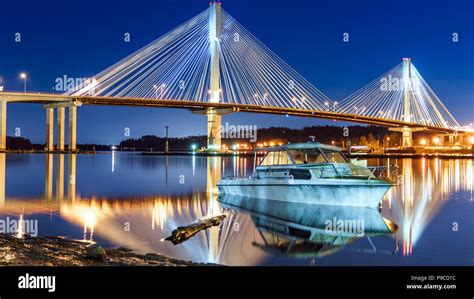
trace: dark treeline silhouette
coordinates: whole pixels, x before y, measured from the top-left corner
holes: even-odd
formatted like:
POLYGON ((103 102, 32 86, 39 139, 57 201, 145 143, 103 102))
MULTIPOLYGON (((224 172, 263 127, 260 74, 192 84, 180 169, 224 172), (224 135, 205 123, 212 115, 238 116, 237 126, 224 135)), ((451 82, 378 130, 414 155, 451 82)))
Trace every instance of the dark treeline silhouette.
MULTIPOLYGON (((126 150, 147 151, 151 150, 156 151, 158 150, 161 151, 165 149, 166 139, 165 137, 159 137, 152 135, 146 135, 139 138, 134 138, 125 140, 121 142, 118 146, 118 150, 126 150)), ((177 138, 168 138, 169 150, 180 150, 187 151, 191 149, 191 145, 196 145, 196 150, 206 145, 207 141, 207 136, 187 136, 189 137, 177 138)))
POLYGON ((6 146, 8 150, 30 150, 34 148, 33 145, 29 139, 21 137, 17 137, 7 136, 6 139, 6 146))
MULTIPOLYGON (((252 142, 248 139, 242 138, 235 138, 233 139, 223 138, 222 142, 227 148, 231 148, 235 144, 246 144, 250 147, 265 143, 269 144, 305 142, 309 141, 313 139, 319 142, 330 144, 334 141, 334 144, 340 146, 350 143, 356 145, 381 146, 396 146, 400 144, 401 134, 397 132, 390 132, 388 128, 373 126, 351 126, 343 127, 326 125, 328 126, 317 126, 307 127, 300 129, 293 129, 282 127, 274 127, 257 129, 257 142, 252 142)), ((127 139, 121 142, 118 146, 119 150, 154 151, 163 151, 165 147, 166 138, 152 135, 148 135, 138 138, 127 139)), ((179 138, 168 138, 169 150, 174 151, 189 151, 194 144, 197 150, 206 146, 207 139, 206 136, 190 136, 179 138)))
MULTIPOLYGON (((6 136, 6 144, 7 150, 14 151, 43 151, 45 147, 45 144, 34 144, 27 138, 22 137, 6 136)), ((104 151, 111 150, 112 145, 88 144, 77 144, 76 148, 82 151, 104 151)), ((66 148, 67 150, 67 145, 66 148)))
MULTIPOLYGON (((312 140, 328 144, 333 143, 338 146, 348 146, 349 141, 351 145, 365 145, 374 147, 381 146, 389 147, 399 146, 401 141, 401 133, 388 131, 388 128, 382 127, 357 125, 344 127, 327 125, 325 126, 319 126, 305 127, 301 129, 293 129, 282 127, 274 127, 257 129, 257 141, 253 142, 247 138, 222 138, 222 144, 231 149, 236 144, 244 144, 248 146, 247 148, 263 145, 279 144, 305 142, 312 140)), ((154 151, 164 151, 166 142, 166 138, 152 135, 146 135, 139 138, 133 138, 121 141, 117 146, 117 150, 154 151)), ((199 136, 190 136, 178 138, 174 137, 168 137, 169 151, 191 151, 193 144, 197 150, 206 146, 207 142, 207 137, 203 135, 199 136)), ((21 137, 15 137, 7 136, 7 150, 23 150, 27 151, 32 150, 41 151, 45 149, 45 144, 32 144, 29 139, 21 137)), ((90 144, 78 144, 77 147, 80 151, 107 151, 112 149, 112 145, 90 144)), ((414 133, 414 138, 430 138, 431 134, 427 132, 414 133)), ((249 136, 246 134, 240 134, 240 136, 249 136)))

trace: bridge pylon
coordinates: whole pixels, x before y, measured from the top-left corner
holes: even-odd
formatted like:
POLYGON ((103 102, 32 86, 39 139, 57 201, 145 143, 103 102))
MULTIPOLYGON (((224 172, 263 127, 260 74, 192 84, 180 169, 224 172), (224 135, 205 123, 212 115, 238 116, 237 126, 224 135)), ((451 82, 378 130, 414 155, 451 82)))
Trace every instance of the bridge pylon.
MULTIPOLYGON (((215 103, 219 103, 221 100, 220 65, 219 38, 221 34, 222 24, 222 11, 220 2, 211 2, 210 4, 211 8, 209 16, 209 31, 210 53, 210 62, 209 93, 209 101, 215 103)), ((207 111, 208 124, 207 139, 207 150, 220 151, 221 149, 221 134, 220 130, 221 126, 221 116, 215 108, 208 108, 207 111)))

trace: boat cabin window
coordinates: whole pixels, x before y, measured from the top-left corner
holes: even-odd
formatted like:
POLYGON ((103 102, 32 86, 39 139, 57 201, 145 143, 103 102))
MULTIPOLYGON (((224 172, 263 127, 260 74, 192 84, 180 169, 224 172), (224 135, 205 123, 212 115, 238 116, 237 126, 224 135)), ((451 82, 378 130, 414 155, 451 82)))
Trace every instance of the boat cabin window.
POLYGON ((260 164, 260 166, 282 165, 287 165, 292 163, 289 159, 288 154, 286 151, 271 151, 266 154, 266 155, 260 164))
POLYGON ((290 153, 293 158, 294 162, 297 164, 311 164, 322 163, 326 163, 326 161, 324 157, 318 149, 299 149, 295 150, 290 150, 290 153))
POLYGON ((327 149, 321 149, 331 164, 332 163, 347 163, 347 161, 345 157, 343 156, 341 152, 327 149))

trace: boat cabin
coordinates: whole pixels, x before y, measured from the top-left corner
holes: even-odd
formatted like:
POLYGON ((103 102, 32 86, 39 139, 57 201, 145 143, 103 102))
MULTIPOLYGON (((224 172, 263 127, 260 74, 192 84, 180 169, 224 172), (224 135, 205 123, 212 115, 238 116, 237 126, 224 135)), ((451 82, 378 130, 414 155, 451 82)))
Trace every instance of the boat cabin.
POLYGON ((340 148, 333 146, 313 142, 311 143, 303 143, 289 144, 281 146, 264 148, 255 150, 255 170, 252 178, 271 178, 275 179, 282 178, 291 178, 308 180, 314 178, 368 178, 374 175, 367 167, 359 167, 352 165, 348 159, 343 155, 340 148), (264 151, 266 155, 258 162, 257 151, 264 151))
POLYGON ((257 166, 293 165, 315 164, 328 163, 350 163, 342 153, 340 148, 319 143, 299 143, 297 144, 289 144, 276 147, 272 147, 261 149, 266 152, 266 154, 257 166))

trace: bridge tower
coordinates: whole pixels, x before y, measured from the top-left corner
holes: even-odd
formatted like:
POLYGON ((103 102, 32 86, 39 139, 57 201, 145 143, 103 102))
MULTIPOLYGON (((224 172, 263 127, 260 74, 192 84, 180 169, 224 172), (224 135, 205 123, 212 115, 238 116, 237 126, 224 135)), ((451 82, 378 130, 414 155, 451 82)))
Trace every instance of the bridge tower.
MULTIPOLYGON (((404 99, 404 121, 411 122, 410 98, 411 78, 411 58, 402 58, 402 62, 403 72, 402 70, 403 77, 404 99)), ((404 127, 402 130, 402 147, 408 147, 412 146, 412 130, 408 127, 404 127)))
MULTIPOLYGON (((212 103, 219 103, 221 99, 220 66, 219 43, 219 38, 221 34, 222 26, 222 10, 220 2, 210 2, 211 10, 209 16, 209 38, 211 55, 211 61, 209 83, 209 101, 212 103)), ((207 149, 217 151, 221 150, 221 134, 220 129, 222 117, 218 110, 214 108, 208 108, 206 113, 207 115, 207 149)))
MULTIPOLYGON (((403 121, 408 122, 413 122, 411 111, 411 95, 413 86, 412 85, 412 79, 411 58, 406 58, 402 58, 402 75, 400 87, 403 88, 404 95, 403 108, 404 106, 403 115, 403 121)), ((402 147, 405 148, 413 146, 413 140, 412 136, 413 132, 423 130, 423 128, 413 128, 406 126, 400 128, 390 128, 390 131, 397 131, 402 133, 402 147)))
MULTIPOLYGON (((222 27, 222 17, 221 2, 210 2, 211 9, 209 19, 209 31, 210 53, 210 70, 209 87, 210 85, 209 94, 209 101, 213 103, 218 103, 221 99, 220 68, 219 39, 222 27)), ((221 148, 221 134, 220 130, 221 122, 221 114, 214 108, 208 108, 206 113, 208 120, 207 149, 210 150, 219 151, 221 148)))

